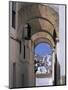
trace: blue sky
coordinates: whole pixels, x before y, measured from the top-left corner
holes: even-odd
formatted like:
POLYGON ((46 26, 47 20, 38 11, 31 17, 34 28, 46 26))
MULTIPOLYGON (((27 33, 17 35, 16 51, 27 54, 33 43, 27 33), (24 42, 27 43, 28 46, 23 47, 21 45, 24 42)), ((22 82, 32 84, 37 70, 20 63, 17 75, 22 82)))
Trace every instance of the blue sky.
POLYGON ((35 54, 37 54, 43 56, 48 54, 53 51, 52 50, 52 49, 49 44, 45 43, 42 43, 38 44, 35 48, 35 54))

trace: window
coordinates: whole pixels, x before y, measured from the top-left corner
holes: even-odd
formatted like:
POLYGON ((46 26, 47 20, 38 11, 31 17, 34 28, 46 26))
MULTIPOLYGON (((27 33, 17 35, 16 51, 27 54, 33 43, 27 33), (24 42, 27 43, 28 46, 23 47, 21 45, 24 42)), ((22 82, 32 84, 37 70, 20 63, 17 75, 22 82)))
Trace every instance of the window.
POLYGON ((15 28, 15 16, 16 14, 13 10, 12 12, 12 27, 15 28))
POLYGON ((25 44, 24 46, 24 60, 25 58, 25 44))
POLYGON ((13 87, 16 87, 16 63, 13 63, 13 87))
POLYGON ((16 20, 16 3, 14 2, 12 2, 12 27, 15 28, 16 20))
POLYGON ((20 54, 21 52, 21 40, 20 42, 20 54))

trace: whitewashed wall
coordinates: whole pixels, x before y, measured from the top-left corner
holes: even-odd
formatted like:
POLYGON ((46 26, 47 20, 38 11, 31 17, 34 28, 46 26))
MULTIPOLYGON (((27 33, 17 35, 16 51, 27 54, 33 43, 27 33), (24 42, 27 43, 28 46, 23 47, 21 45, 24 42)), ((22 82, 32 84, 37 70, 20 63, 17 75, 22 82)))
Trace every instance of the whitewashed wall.
POLYGON ((65 75, 65 6, 64 5, 60 5, 59 8, 59 43, 57 45, 57 54, 58 60, 60 64, 61 70, 61 76, 64 75, 65 75))

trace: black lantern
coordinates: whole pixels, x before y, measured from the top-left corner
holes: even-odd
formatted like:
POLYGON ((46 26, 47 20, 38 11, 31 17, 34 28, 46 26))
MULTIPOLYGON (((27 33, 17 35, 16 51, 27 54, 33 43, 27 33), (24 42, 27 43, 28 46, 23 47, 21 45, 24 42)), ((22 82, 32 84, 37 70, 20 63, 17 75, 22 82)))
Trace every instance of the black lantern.
POLYGON ((31 38, 31 27, 27 22, 24 26, 24 30, 23 34, 25 34, 23 36, 25 40, 30 40, 31 38))

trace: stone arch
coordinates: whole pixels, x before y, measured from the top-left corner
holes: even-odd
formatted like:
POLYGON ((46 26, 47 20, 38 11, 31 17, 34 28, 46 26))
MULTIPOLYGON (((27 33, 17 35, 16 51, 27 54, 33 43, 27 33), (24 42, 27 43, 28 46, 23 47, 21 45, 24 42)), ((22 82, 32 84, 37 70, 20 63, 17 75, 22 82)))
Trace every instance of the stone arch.
POLYGON ((31 25, 32 29, 32 35, 36 32, 37 32, 44 29, 45 30, 46 30, 52 34, 53 36, 53 32, 55 29, 57 37, 58 35, 58 31, 59 27, 58 23, 60 23, 58 21, 59 17, 58 12, 53 9, 55 8, 52 8, 46 5, 40 4, 31 4, 33 5, 28 5, 28 8, 26 5, 26 8, 22 7, 19 11, 19 13, 23 12, 21 15, 21 19, 18 19, 21 21, 18 23, 24 23, 20 26, 22 27, 20 29, 22 30, 18 30, 18 32, 19 34, 20 32, 19 37, 22 37, 22 31, 25 24, 25 23, 29 23, 31 25), (30 14, 29 12, 30 10, 30 14))
POLYGON ((51 47, 55 47, 55 44, 53 39, 48 33, 44 32, 37 32, 39 33, 35 33, 34 36, 33 34, 31 38, 32 42, 37 44, 38 43, 43 42, 41 41, 49 43, 51 46, 51 47))
MULTIPOLYGON (((33 35, 32 35, 31 40, 33 44, 32 44, 32 50, 33 52, 32 53, 33 53, 32 60, 34 64, 34 55, 35 55, 35 51, 34 50, 35 50, 35 48, 38 44, 40 44, 40 43, 46 43, 49 44, 51 48, 54 49, 55 46, 55 44, 53 39, 52 36, 50 36, 51 35, 44 31, 43 32, 38 32, 33 35)), ((45 77, 51 76, 50 77, 54 77, 52 76, 54 73, 52 72, 50 74, 45 74, 45 77)), ((38 76, 38 74, 35 75, 34 78, 36 80, 36 76, 38 76)), ((53 70, 53 67, 52 67, 52 70, 53 70)), ((41 75, 41 76, 44 76, 44 75, 41 75)), ((35 84, 36 84, 36 81, 35 81, 35 84)), ((53 61, 52 62, 53 62, 53 61)), ((54 63, 53 63, 54 64, 54 63)), ((54 66, 54 65, 53 66, 54 66)))
POLYGON ((44 37, 40 38, 42 37, 39 38, 34 41, 35 42, 34 45, 34 49, 38 44, 43 43, 48 43, 52 49, 53 47, 53 46, 50 40, 46 38, 42 38, 44 37))
MULTIPOLYGON (((54 30, 56 31, 56 34, 57 34, 57 31, 55 30, 55 28, 52 22, 48 19, 44 17, 41 17, 41 16, 35 16, 30 18, 26 20, 25 23, 29 23, 31 25, 32 31, 35 31, 35 28, 36 30, 41 31, 41 30, 44 30, 44 31, 46 30, 47 32, 49 32, 51 35, 53 35, 54 30)), ((31 34, 34 34, 35 32, 31 34)), ((36 32, 38 32, 36 31, 36 32)), ((58 35, 57 36, 58 36, 58 35)))
MULTIPOLYGON (((34 69, 34 65, 33 58, 34 60, 33 56, 33 52, 32 52, 34 48, 34 46, 42 42, 46 42, 50 44, 49 45, 53 48, 56 46, 55 41, 53 35, 54 29, 56 32, 57 37, 58 35, 57 34, 59 26, 57 25, 58 21, 58 17, 57 13, 53 10, 51 9, 47 6, 46 5, 44 6, 38 4, 37 7, 34 5, 33 4, 30 8, 29 5, 27 10, 27 6, 24 10, 25 11, 21 11, 23 12, 20 16, 22 17, 19 19, 21 24, 20 23, 18 27, 22 26, 20 30, 18 30, 19 32, 17 33, 21 32, 20 33, 19 35, 18 33, 19 37, 23 36, 20 34, 22 34, 23 28, 26 23, 29 23, 31 27, 31 40, 29 40, 29 43, 26 39, 26 44, 30 43, 28 44, 31 46, 27 49, 28 55, 28 59, 27 57, 28 60, 26 61, 29 61, 29 66, 33 65, 32 66, 32 71, 30 66, 30 68, 28 68, 30 73, 31 72, 33 73, 30 74, 30 78, 29 82, 33 80, 35 76, 34 75, 34 70, 33 72, 34 69), (31 75, 33 75, 32 77, 31 79, 31 75), (29 11, 30 9, 30 13, 29 11), (29 56, 30 53, 30 57, 29 56), (29 51, 30 49, 30 52, 29 51)), ((35 82, 36 81, 33 81, 33 85, 35 82)), ((55 52, 54 54, 54 59, 55 57, 55 52)), ((32 85, 32 82, 31 83, 32 85)))
POLYGON ((35 16, 33 17, 32 17, 26 20, 26 22, 28 22, 35 19, 42 19, 48 21, 54 28, 54 26, 50 20, 44 17, 39 16, 35 16))

